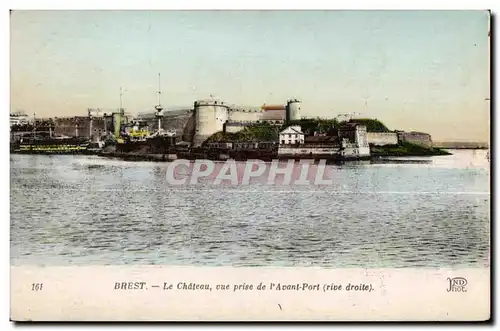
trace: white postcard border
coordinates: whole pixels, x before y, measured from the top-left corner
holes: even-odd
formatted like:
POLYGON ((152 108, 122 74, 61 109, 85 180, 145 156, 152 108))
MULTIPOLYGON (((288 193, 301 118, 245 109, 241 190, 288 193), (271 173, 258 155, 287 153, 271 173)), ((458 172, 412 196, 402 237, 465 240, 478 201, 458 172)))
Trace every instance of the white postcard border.
MULTIPOLYGON (((426 1, 412 2, 390 1, 378 1, 376 5, 369 1, 336 1, 335 8, 405 8, 421 8, 434 9, 461 8, 466 9, 495 8, 499 5, 492 1, 426 1)), ((2 232, 4 245, 9 245, 10 240, 7 228, 10 219, 9 210, 9 197, 10 193, 8 189, 9 178, 7 176, 9 165, 7 161, 1 165, 4 169, 4 183, 2 193, 2 201, 3 205, 1 209, 4 216, 2 218, 5 223, 5 231, 2 232)), ((7 312, 10 310, 9 293, 10 254, 8 247, 3 252, 5 269, 4 278, 4 288, 2 306, 2 311, 7 312)), ((69 4, 65 1, 46 1, 44 7, 54 7, 61 8, 64 6, 68 6, 72 8, 103 8, 103 2, 99 1, 74 1, 69 4)), ((3 69, 5 74, 4 77, 8 76, 8 41, 9 37, 8 32, 8 13, 4 10, 2 18, 2 31, 1 35, 5 46, 7 46, 3 55, 4 64, 3 69)), ((124 3, 128 3, 137 8, 139 6, 143 8, 158 8, 158 2, 148 1, 135 2, 107 1, 106 4, 115 8, 125 8, 124 3)), ((12 1, 7 4, 6 8, 12 7, 25 8, 40 6, 39 2, 35 1, 12 1)), ((255 6, 263 8, 270 2, 256 1, 251 2, 245 1, 245 6, 255 6)), ((324 7, 324 2, 319 3, 308 1, 304 6, 320 8, 331 8, 329 7, 324 7)), ((3 79, 4 89, 4 99, 8 104, 9 96, 8 84, 3 79)), ((287 6, 294 8, 300 8, 304 2, 296 2, 287 2, 287 6)), ((184 6, 182 1, 169 2, 173 7, 178 6, 184 6)), ((223 6, 232 6, 233 2, 229 1, 218 1, 223 6)), ((1 147, 6 149, 3 155, 8 156, 7 146, 4 143, 1 147)), ((8 133, 6 121, 1 124, 5 126, 3 132, 8 133)), ((194 6, 202 4, 202 1, 191 1, 195 4, 194 6)), ((5 314, 3 321, 7 320, 5 314)), ((11 323, 7 327, 13 327, 11 323)), ((497 154, 496 148, 493 153, 497 154)))

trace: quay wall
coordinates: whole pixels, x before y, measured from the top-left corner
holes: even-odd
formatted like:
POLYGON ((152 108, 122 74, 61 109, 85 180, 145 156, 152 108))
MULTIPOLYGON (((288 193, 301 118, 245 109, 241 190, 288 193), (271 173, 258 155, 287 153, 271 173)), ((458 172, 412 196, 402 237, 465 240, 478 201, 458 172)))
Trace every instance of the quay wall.
POLYGON ((346 158, 356 158, 369 157, 370 155, 370 151, 369 147, 345 147, 342 152, 341 155, 346 158))
POLYGON ((340 149, 339 147, 304 147, 280 146, 278 150, 278 156, 292 155, 290 156, 307 155, 311 154, 314 155, 323 155, 328 156, 335 155, 339 153, 340 149))

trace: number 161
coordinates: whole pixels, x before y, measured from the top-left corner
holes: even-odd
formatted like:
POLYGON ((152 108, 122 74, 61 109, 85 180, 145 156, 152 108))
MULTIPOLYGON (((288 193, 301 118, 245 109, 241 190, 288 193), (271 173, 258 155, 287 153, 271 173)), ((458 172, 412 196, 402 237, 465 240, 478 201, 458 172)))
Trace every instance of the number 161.
POLYGON ((32 286, 32 291, 41 291, 43 287, 43 283, 33 283, 32 286))

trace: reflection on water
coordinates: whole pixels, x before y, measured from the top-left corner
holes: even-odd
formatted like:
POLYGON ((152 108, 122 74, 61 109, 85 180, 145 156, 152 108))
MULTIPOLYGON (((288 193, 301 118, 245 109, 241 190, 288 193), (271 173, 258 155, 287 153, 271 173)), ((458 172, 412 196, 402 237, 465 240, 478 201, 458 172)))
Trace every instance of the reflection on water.
POLYGON ((489 202, 489 165, 485 151, 455 150, 454 155, 426 158, 430 163, 393 163, 328 166, 334 184, 325 186, 291 186, 269 185, 259 181, 247 186, 215 186, 206 184, 171 187, 166 180, 167 163, 128 162, 84 156, 55 156, 11 155, 11 260, 13 264, 73 265, 78 264, 157 264, 182 265, 269 266, 382 267, 418 267, 489 266, 489 202))

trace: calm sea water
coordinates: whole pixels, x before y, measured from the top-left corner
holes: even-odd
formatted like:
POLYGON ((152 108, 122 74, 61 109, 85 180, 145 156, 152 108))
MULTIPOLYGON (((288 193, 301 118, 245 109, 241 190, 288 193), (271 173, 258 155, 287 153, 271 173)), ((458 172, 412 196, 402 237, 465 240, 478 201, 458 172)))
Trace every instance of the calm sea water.
POLYGON ((328 166, 328 172, 334 182, 330 185, 268 185, 258 180, 248 185, 215 186, 205 182, 199 185, 173 186, 166 179, 167 163, 130 162, 86 156, 55 156, 11 155, 11 263, 15 265, 84 265, 151 264, 174 265, 253 266, 303 266, 380 268, 385 267, 441 267, 490 266, 489 164, 484 150, 457 150, 454 155, 425 158, 408 158, 428 161, 423 163, 352 164, 341 166, 328 166))

